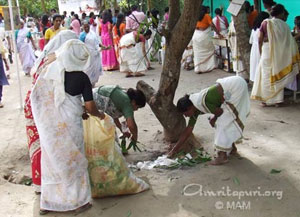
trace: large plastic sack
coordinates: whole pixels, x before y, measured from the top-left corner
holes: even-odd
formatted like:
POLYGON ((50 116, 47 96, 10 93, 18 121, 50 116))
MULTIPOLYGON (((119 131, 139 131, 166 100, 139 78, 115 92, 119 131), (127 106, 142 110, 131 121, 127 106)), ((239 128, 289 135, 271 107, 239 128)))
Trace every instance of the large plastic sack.
POLYGON ((91 115, 87 120, 83 121, 84 129, 85 150, 88 161, 88 170, 90 178, 91 189, 93 198, 130 194, 135 194, 149 189, 149 185, 134 175, 128 167, 125 159, 122 154, 119 146, 115 139, 115 134, 116 128, 112 118, 106 114, 104 121, 91 115))

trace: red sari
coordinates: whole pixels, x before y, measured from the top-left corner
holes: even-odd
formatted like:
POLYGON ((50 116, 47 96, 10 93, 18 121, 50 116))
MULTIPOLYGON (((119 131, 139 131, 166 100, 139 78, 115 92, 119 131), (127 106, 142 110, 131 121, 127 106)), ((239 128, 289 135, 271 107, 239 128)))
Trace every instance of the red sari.
MULTIPOLYGON (((26 121, 26 130, 28 142, 29 152, 31 161, 32 173, 32 182, 36 189, 35 190, 36 192, 40 192, 41 180, 41 152, 39 136, 33 117, 32 112, 30 97, 31 93, 31 90, 29 90, 26 96, 24 108, 24 110, 26 121)), ((42 61, 37 71, 37 72, 34 73, 32 87, 35 84, 38 78, 40 72, 42 68, 41 66, 45 63, 42 61)))

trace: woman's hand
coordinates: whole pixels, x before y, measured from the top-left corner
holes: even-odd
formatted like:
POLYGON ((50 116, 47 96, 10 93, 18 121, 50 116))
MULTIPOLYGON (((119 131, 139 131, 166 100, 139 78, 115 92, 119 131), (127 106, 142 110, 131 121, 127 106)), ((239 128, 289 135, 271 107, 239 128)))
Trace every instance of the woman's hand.
POLYGON ((102 112, 98 112, 100 113, 98 117, 101 119, 99 120, 103 120, 105 118, 105 114, 102 112))
POLYGON ((9 71, 9 65, 6 63, 5 62, 6 71, 9 71))
POLYGON ((127 131, 126 132, 122 132, 124 138, 130 138, 131 137, 131 133, 127 131))
POLYGON ((88 113, 85 112, 82 114, 82 118, 83 120, 87 120, 89 117, 88 113))
POLYGON ((214 128, 215 127, 215 123, 217 119, 217 118, 215 115, 214 117, 209 119, 210 125, 214 128))

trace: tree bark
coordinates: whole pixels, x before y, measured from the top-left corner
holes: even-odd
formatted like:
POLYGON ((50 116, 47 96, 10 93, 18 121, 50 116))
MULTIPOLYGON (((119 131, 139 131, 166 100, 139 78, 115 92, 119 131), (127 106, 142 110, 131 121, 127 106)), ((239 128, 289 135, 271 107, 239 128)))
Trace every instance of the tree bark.
POLYGON ((163 64, 163 69, 161 75, 158 91, 155 90, 143 81, 139 81, 137 85, 138 89, 144 92, 148 103, 154 113, 164 128, 164 135, 166 140, 172 142, 176 142, 186 125, 183 115, 178 112, 173 102, 174 97, 180 76, 181 60, 182 55, 185 49, 192 37, 200 11, 202 0, 188 0, 184 1, 184 8, 182 13, 180 16, 180 9, 179 0, 169 0, 170 10, 170 15, 167 30, 171 33, 166 36, 166 45, 165 60, 163 64))
POLYGON ((45 1, 43 0, 41 0, 41 6, 44 13, 46 14, 47 12, 45 5, 45 1))
POLYGON ((148 11, 151 11, 152 7, 151 0, 147 0, 147 5, 148 11))
POLYGON ((236 33, 237 42, 237 46, 240 54, 240 57, 244 65, 245 69, 245 73, 242 73, 242 75, 240 75, 246 79, 249 79, 250 73, 250 58, 251 46, 249 43, 250 34, 250 30, 245 9, 245 8, 244 4, 237 16, 233 16, 234 25, 236 33))

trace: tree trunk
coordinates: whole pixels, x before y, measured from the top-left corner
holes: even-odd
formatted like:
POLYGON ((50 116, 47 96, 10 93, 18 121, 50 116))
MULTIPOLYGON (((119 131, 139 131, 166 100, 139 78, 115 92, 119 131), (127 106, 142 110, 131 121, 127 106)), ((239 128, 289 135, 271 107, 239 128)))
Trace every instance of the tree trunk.
POLYGON ((147 0, 147 7, 148 11, 151 11, 152 7, 151 0, 147 0))
POLYGON ((114 9, 118 9, 118 7, 117 0, 114 0, 114 5, 113 3, 114 9))
POLYGON ((44 13, 46 14, 47 12, 45 5, 45 1, 43 0, 41 0, 41 6, 44 13))
POLYGON ((245 73, 243 73, 240 75, 246 79, 249 79, 250 73, 250 58, 251 46, 249 43, 250 34, 250 30, 245 9, 245 8, 244 4, 237 16, 233 16, 234 26, 236 31, 237 45, 240 55, 240 57, 244 65, 245 69, 245 73))
POLYGON ((137 88, 144 92, 148 103, 154 113, 164 128, 164 135, 166 140, 172 142, 176 142, 186 125, 183 115, 178 112, 173 102, 174 97, 180 76, 181 62, 182 55, 185 49, 192 37, 200 11, 202 0, 188 0, 184 1, 184 8, 182 13, 180 16, 180 7, 179 0, 169 0, 170 10, 170 15, 168 24, 168 28, 164 33, 166 40, 166 47, 165 60, 163 64, 163 69, 161 75, 158 92, 143 81, 138 81, 137 88))

